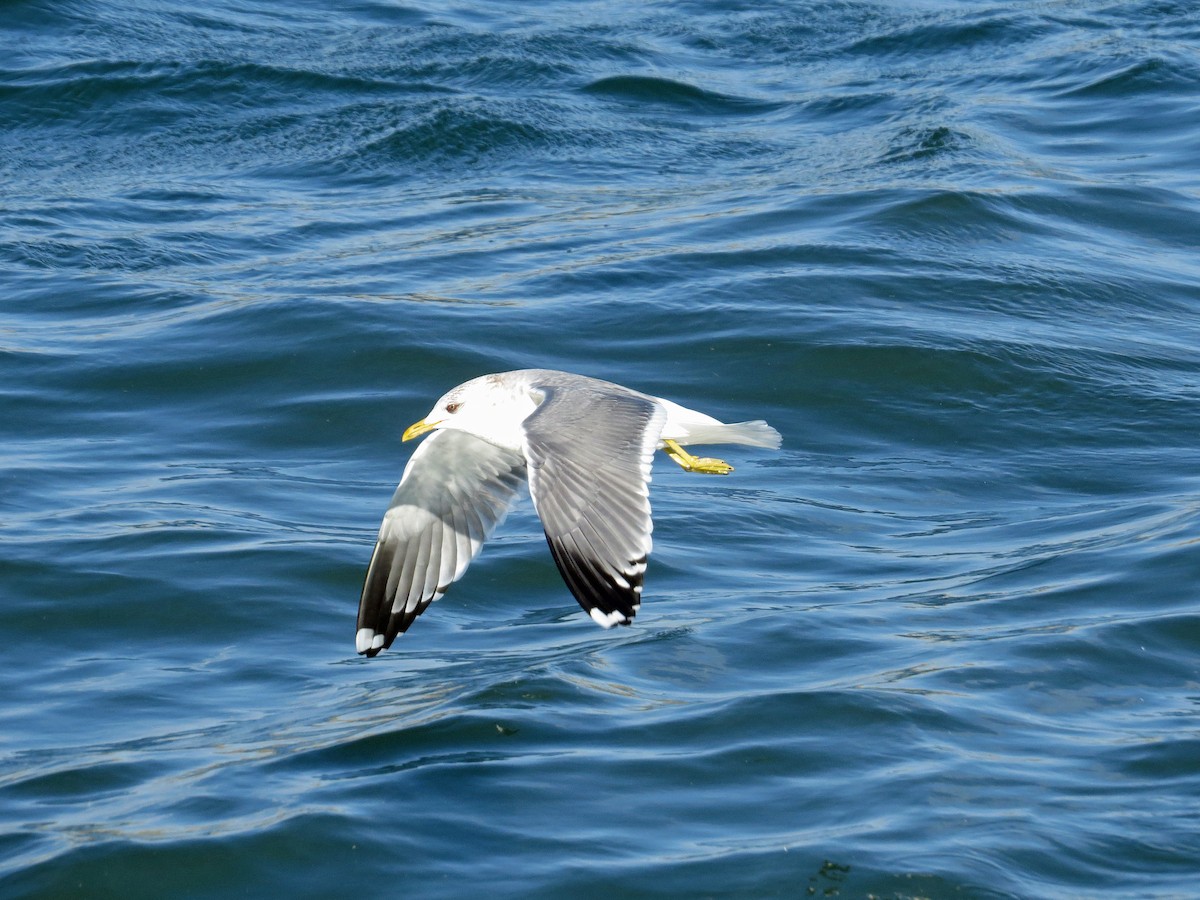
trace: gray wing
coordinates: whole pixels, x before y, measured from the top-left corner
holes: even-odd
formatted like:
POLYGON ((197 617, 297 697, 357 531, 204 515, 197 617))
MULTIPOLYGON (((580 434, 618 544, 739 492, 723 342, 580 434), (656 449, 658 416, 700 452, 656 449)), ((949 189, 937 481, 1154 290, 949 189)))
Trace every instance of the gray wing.
POLYGON ((572 383, 567 391, 535 383, 534 387, 545 395, 542 404, 524 421, 531 496, 543 524, 549 547, 565 582, 582 607, 602 626, 628 625, 639 608, 647 555, 650 551, 652 526, 648 490, 652 461, 666 417, 665 408, 644 395, 600 383, 585 385, 572 383))
POLYGON ((519 455, 459 431, 443 430, 430 435, 412 454, 383 521, 367 572, 357 615, 356 651, 370 657, 389 647, 433 601, 439 598, 462 574, 511 507, 525 482, 525 460, 519 455))

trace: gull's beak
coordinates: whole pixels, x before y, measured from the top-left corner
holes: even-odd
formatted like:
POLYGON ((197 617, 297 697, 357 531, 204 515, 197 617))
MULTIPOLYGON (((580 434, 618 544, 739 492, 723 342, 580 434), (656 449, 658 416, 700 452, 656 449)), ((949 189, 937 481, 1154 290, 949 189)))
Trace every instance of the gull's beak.
POLYGON ((402 436, 402 441, 405 442, 431 431, 441 424, 440 421, 430 422, 423 419, 408 427, 404 432, 402 436))

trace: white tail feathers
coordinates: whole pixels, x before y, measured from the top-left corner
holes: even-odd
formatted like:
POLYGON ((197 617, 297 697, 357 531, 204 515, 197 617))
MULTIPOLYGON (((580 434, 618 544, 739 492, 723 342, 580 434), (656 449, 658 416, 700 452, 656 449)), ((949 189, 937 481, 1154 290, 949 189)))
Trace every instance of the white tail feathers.
POLYGON ((739 423, 704 425, 689 425, 686 444, 737 444, 754 446, 772 449, 777 449, 781 446, 782 438, 779 432, 761 419, 739 423))

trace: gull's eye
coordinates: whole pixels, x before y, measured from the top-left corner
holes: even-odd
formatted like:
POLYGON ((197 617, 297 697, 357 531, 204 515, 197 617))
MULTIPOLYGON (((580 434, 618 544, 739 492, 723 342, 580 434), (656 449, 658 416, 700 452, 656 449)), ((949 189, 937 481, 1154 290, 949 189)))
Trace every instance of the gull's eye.
POLYGON ((452 414, 457 412, 461 405, 461 404, 457 402, 453 402, 447 404, 445 408, 447 413, 452 414))

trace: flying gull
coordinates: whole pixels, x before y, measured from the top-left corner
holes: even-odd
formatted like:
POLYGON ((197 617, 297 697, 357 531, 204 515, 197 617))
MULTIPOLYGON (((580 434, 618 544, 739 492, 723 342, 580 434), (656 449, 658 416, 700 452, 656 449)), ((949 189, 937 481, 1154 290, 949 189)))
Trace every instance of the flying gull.
POLYGON ((686 471, 727 475, 733 467, 721 460, 691 456, 682 445, 729 443, 778 449, 781 435, 762 420, 728 424, 675 403, 608 382, 561 371, 529 369, 482 376, 459 385, 440 398, 430 413, 403 433, 403 441, 434 431, 412 454, 382 523, 361 594, 356 633, 356 651, 371 658, 387 647, 463 573, 515 501, 526 481, 556 564, 573 596, 600 626, 629 625, 638 610, 652 529, 648 489, 654 452, 660 448, 686 471))

